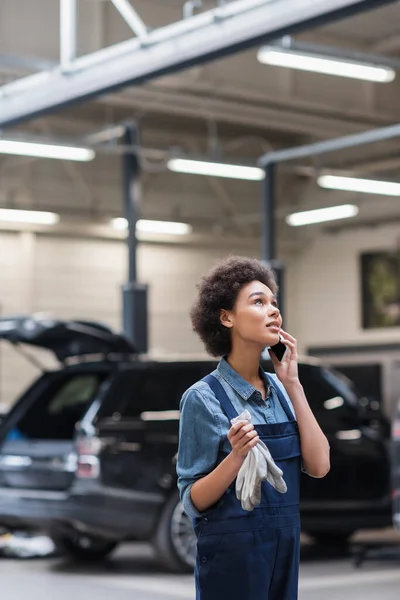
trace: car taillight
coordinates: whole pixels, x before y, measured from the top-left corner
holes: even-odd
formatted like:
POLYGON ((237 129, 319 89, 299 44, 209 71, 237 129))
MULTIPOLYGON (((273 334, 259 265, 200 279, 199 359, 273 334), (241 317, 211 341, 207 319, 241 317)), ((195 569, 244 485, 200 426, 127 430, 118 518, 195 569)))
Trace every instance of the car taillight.
POLYGON ((77 465, 76 476, 82 478, 97 478, 100 471, 100 464, 98 456, 101 449, 101 440, 96 437, 83 437, 77 439, 77 465))

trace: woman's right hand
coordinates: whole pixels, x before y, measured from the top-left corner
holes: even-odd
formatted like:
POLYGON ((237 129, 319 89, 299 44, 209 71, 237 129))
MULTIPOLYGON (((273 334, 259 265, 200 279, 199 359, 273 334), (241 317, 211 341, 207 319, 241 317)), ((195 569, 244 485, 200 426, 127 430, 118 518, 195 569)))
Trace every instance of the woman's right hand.
POLYGON ((230 429, 227 436, 232 448, 232 454, 243 461, 249 452, 259 441, 259 437, 253 425, 244 421, 240 421, 234 424, 230 429))

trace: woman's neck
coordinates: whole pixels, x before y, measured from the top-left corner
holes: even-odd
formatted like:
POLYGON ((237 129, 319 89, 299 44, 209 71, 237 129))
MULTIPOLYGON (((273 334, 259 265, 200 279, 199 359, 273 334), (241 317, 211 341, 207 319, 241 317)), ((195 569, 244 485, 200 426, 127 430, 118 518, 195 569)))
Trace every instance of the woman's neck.
POLYGON ((232 349, 232 350, 227 357, 227 362, 238 374, 255 387, 260 380, 259 369, 261 353, 259 349, 246 349, 245 353, 242 349, 232 349))

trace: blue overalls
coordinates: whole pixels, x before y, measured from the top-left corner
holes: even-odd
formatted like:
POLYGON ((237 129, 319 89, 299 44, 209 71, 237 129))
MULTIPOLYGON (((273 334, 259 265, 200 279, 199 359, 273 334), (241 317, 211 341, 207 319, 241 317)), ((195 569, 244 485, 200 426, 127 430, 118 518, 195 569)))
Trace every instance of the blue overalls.
MULTIPOLYGON (((284 396, 272 378, 268 377, 269 383, 275 390, 289 420, 283 423, 254 425, 260 438, 268 447, 277 465, 282 469, 288 490, 285 494, 278 493, 267 481, 262 483, 261 504, 251 512, 243 510, 235 492, 235 481, 228 489, 218 503, 193 522, 197 540, 197 552, 195 572, 196 588, 196 600, 297 600, 300 540, 299 494, 301 466, 301 453, 298 426, 284 396)), ((214 376, 208 375, 203 379, 211 388, 229 419, 238 416, 222 385, 214 376)))

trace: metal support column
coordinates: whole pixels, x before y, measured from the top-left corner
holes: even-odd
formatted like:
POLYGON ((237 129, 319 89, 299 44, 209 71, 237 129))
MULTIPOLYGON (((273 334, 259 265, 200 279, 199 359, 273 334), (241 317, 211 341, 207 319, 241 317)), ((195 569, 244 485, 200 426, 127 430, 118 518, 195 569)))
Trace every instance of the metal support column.
POLYGON ((272 163, 268 163, 265 168, 265 178, 263 181, 263 211, 262 234, 262 259, 267 262, 269 262, 275 258, 275 227, 274 223, 275 203, 275 165, 272 163))
POLYGON ((133 150, 139 147, 139 131, 136 123, 126 123, 122 142, 127 149, 123 154, 122 163, 123 193, 124 201, 124 211, 128 226, 128 281, 123 287, 123 329, 125 334, 134 344, 138 352, 147 352, 148 346, 147 285, 137 283, 137 248, 136 225, 138 220, 141 201, 140 168, 138 153, 133 150))
POLYGON ((262 234, 262 260, 272 268, 275 274, 279 288, 278 297, 278 302, 282 315, 284 314, 284 269, 283 265, 276 257, 276 242, 275 219, 275 171, 276 167, 274 163, 270 161, 265 167, 265 178, 263 182, 263 211, 262 234))
POLYGON ((77 31, 77 0, 60 0, 60 64, 63 71, 69 68, 76 57, 77 31))

